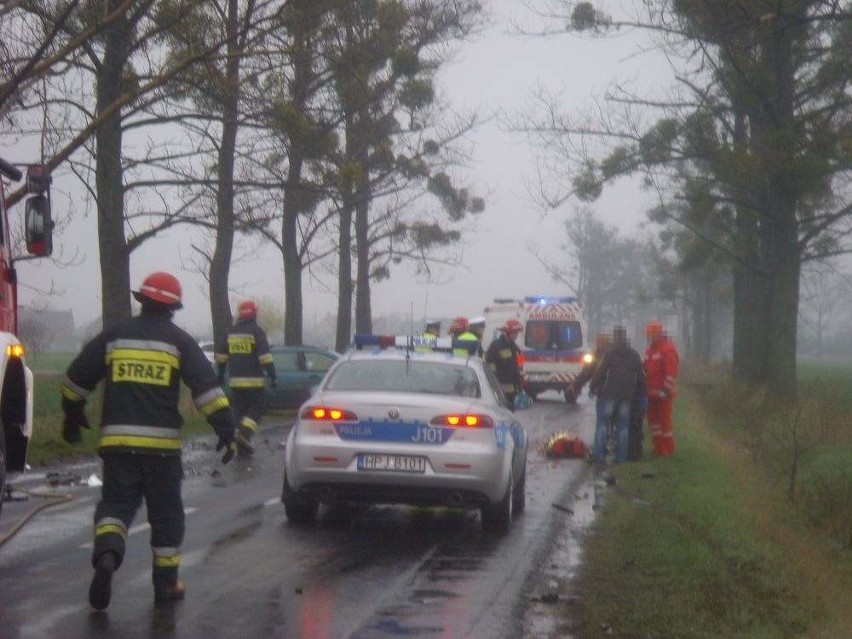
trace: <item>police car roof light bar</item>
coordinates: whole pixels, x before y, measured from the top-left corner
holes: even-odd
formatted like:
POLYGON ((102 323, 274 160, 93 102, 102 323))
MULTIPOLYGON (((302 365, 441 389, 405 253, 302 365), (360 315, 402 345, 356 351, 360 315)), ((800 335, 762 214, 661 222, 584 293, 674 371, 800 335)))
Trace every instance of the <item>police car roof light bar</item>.
POLYGON ((385 335, 361 334, 354 334, 353 343, 356 349, 360 350, 367 346, 376 346, 380 348, 395 347, 409 350, 416 349, 442 351, 451 351, 455 349, 464 349, 473 354, 479 345, 479 341, 465 340, 457 340, 450 337, 438 337, 423 335, 412 336, 404 335, 389 336, 385 335))

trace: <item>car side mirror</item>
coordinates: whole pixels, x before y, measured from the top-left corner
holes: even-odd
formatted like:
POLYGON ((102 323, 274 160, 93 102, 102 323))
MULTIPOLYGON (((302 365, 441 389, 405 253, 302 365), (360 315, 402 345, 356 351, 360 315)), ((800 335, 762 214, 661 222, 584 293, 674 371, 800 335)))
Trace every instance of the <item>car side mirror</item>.
POLYGON ((53 223, 51 215, 50 199, 48 195, 40 194, 29 197, 26 201, 25 210, 25 237, 27 252, 34 257, 44 257, 52 254, 52 241, 53 223))

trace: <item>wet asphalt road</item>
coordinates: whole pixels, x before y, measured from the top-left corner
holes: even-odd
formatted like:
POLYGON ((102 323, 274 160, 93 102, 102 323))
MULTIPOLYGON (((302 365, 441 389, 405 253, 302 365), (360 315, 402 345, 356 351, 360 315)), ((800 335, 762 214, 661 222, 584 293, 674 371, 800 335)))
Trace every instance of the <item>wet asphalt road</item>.
MULTIPOLYGON (((92 613, 86 601, 90 572, 92 516, 100 489, 90 486, 61 485, 51 490, 72 495, 73 500, 42 511, 0 550, 0 636, 5 638, 174 637, 291 637, 304 638, 466 637, 499 638, 567 636, 543 599, 562 587, 578 561, 583 532, 593 515, 588 465, 578 460, 546 460, 536 449, 548 434, 561 430, 575 431, 590 443, 594 410, 588 399, 573 407, 548 392, 530 409, 519 413, 531 436, 527 482, 527 508, 506 538, 483 535, 477 511, 433 510, 378 506, 356 512, 322 508, 316 526, 306 529, 289 525, 281 507, 281 445, 290 425, 268 415, 256 458, 222 467, 211 449, 212 439, 198 442, 184 451, 185 481, 183 491, 187 525, 181 574, 188 588, 185 602, 154 606, 150 578, 151 559, 144 509, 140 510, 129 537, 127 556, 113 583, 113 600, 106 613, 92 613)), ((28 502, 5 503, 0 537, 44 498, 32 497, 28 502)), ((100 474, 97 463, 59 468, 63 480, 100 474)), ((12 479, 17 488, 46 491, 43 473, 31 473, 28 477, 12 479)))

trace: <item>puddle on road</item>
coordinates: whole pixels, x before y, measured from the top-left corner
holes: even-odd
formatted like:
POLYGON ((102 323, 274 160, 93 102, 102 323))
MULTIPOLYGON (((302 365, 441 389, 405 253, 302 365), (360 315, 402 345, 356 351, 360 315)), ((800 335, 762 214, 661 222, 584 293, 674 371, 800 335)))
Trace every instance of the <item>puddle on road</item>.
POLYGON ((548 565, 542 568, 533 579, 535 591, 530 594, 529 604, 525 610, 524 637, 539 639, 549 637, 568 639, 574 637, 575 628, 567 610, 579 598, 574 585, 577 570, 581 564, 584 539, 604 498, 607 486, 605 481, 590 479, 579 486, 570 502, 570 507, 553 503, 554 508, 565 513, 564 523, 551 548, 548 565))

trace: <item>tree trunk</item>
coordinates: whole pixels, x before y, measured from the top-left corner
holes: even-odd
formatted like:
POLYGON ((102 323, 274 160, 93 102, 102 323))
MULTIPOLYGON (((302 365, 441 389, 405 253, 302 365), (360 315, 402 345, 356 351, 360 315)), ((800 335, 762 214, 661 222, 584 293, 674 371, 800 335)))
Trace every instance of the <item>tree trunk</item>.
MULTIPOLYGON (((794 40, 801 41, 795 33, 803 29, 801 16, 781 14, 772 28, 772 36, 766 43, 765 60, 773 79, 769 110, 763 123, 767 134, 762 148, 765 164, 769 167, 766 197, 766 218, 761 227, 771 281, 770 292, 766 381, 771 394, 783 400, 796 401, 796 353, 800 264, 797 212, 800 196, 793 173, 797 151, 793 144, 790 132, 794 122, 795 84, 792 45, 794 40)), ((800 3, 799 11, 804 11, 800 3)))
MULTIPOLYGON (((368 173, 364 169, 360 179, 356 201, 355 234, 357 257, 357 267, 355 299, 355 319, 356 333, 372 333, 371 318, 370 264, 369 219, 370 204, 369 181, 368 173)), ((366 167, 366 161, 361 165, 366 167)))
MULTIPOLYGON (((291 134, 288 162, 287 185, 285 189, 282 225, 282 248, 285 291, 285 319, 284 340, 287 345, 301 345, 303 340, 303 285, 302 278, 304 266, 299 250, 298 217, 304 210, 302 176, 305 159, 305 142, 301 137, 304 133, 291 134)), ((311 91, 312 75, 312 59, 309 24, 297 19, 293 25, 293 76, 291 87, 293 106, 301 111, 306 111, 311 91)), ((307 10, 308 3, 303 1, 297 4, 301 12, 307 10)))
POLYGON ((757 257, 757 240, 748 237, 748 232, 743 234, 742 227, 753 225, 752 216, 747 212, 739 211, 737 217, 739 244, 754 242, 752 246, 746 249, 745 262, 735 264, 733 275, 734 299, 732 372, 734 381, 751 386, 759 385, 765 381, 766 361, 766 351, 769 346, 767 334, 768 319, 768 277, 760 272, 762 266, 757 257))
POLYGON ((209 282, 211 316, 215 343, 219 349, 223 347, 226 333, 232 322, 229 295, 229 276, 235 231, 234 208, 234 158, 238 128, 238 114, 240 94, 240 59, 237 40, 238 35, 239 5, 238 0, 229 0, 227 21, 228 45, 228 60, 226 68, 226 78, 227 86, 223 108, 223 126, 218 158, 217 192, 216 203, 217 226, 214 253, 210 263, 209 282))
MULTIPOLYGON (((122 161, 122 113, 118 111, 102 123, 96 134, 96 156, 95 160, 102 303, 102 317, 104 329, 130 317, 131 313, 129 273, 129 253, 124 228, 124 195, 122 161)), ((101 114, 116 102, 121 95, 122 77, 127 55, 127 43, 130 37, 128 21, 123 17, 108 26, 104 33, 104 53, 103 60, 97 71, 97 113, 101 114)), ((110 0, 110 12, 120 3, 116 0, 110 0)))
POLYGON ((302 264, 298 248, 297 223, 299 212, 301 177, 303 162, 298 150, 298 145, 294 144, 291 147, 284 203, 282 226, 282 240, 284 267, 285 295, 285 345, 301 345, 303 337, 303 319, 302 264))
MULTIPOLYGON (((763 380, 766 367, 765 357, 768 344, 766 333, 768 305, 765 276, 760 256, 758 213, 753 207, 757 205, 757 198, 752 196, 752 188, 744 187, 742 192, 733 194, 740 200, 751 203, 735 207, 735 252, 738 258, 733 265, 733 287, 734 291, 732 375, 735 382, 749 386, 759 385, 763 380)), ((734 143, 740 153, 748 153, 750 143, 746 130, 746 108, 738 108, 735 118, 734 143)))
POLYGON ((349 347, 352 321, 352 305, 353 289, 351 273, 352 269, 352 220, 354 207, 350 196, 344 203, 340 213, 338 287, 337 331, 335 345, 335 349, 339 352, 343 352, 349 347))

